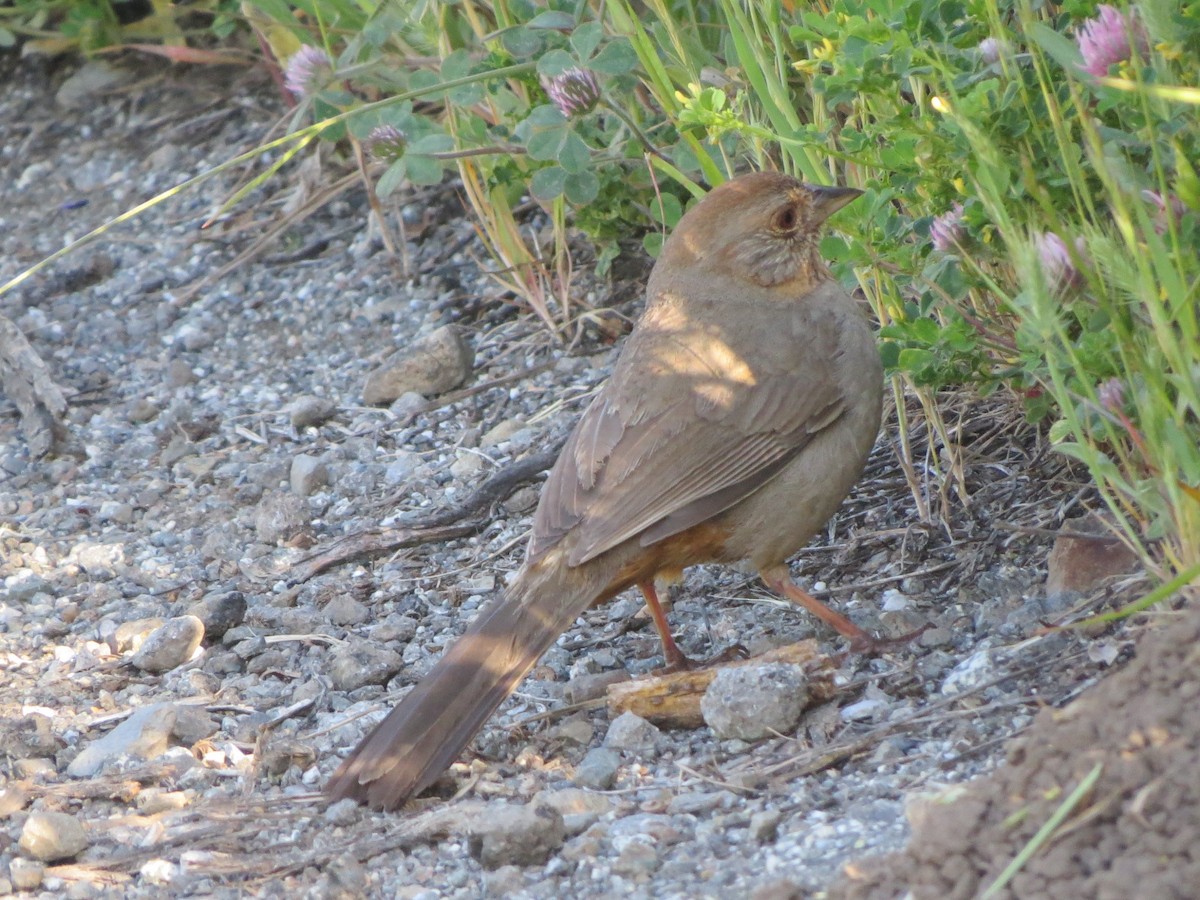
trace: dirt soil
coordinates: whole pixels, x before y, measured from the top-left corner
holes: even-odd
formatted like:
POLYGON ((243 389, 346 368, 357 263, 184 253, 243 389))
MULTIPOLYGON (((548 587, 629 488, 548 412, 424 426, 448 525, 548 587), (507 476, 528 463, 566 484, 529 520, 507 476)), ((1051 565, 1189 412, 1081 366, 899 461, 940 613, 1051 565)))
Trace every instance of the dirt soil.
MULTIPOLYGON (((576 253, 575 313, 591 310, 559 341, 494 280, 454 182, 392 197, 385 216, 404 253, 390 254, 356 177, 326 149, 295 163, 228 213, 220 205, 251 172, 233 171, 168 200, 0 297, 0 312, 20 327, 71 399, 70 442, 54 459, 29 459, 13 406, 0 400, 0 891, 42 896, 583 897, 979 897, 1046 824, 1052 828, 996 897, 1195 897, 1197 682, 1191 670, 1200 617, 1166 609, 1102 631, 1047 629, 1136 599, 1138 577, 1045 588, 1053 535, 1099 504, 1083 473, 1055 454, 1006 397, 948 393, 939 399, 950 431, 931 436, 915 398, 905 397, 905 442, 893 408, 861 482, 828 527, 792 564, 795 578, 869 630, 894 636, 927 624, 921 638, 870 657, 849 655, 826 630, 737 570, 700 567, 674 592, 671 618, 684 652, 700 658, 738 642, 755 654, 815 638, 834 675, 835 697, 808 710, 794 730, 763 741, 720 740, 707 728, 662 730, 609 713, 595 686, 661 667, 657 637, 629 595, 582 616, 481 734, 435 795, 391 816, 324 801, 317 790, 344 755, 518 567, 543 461, 603 379, 639 302, 647 260, 631 248, 609 282, 590 277, 586 247, 576 253), (461 385, 379 406, 363 403, 364 382, 392 354, 450 323, 459 328, 474 360, 461 385), (392 545, 318 570, 311 560, 384 528, 392 545), (277 239, 247 260, 238 255, 282 223, 277 239), (961 490, 938 473, 956 459, 961 490)), ((54 65, 0 54, 0 282, 137 203, 270 138, 289 112, 262 73, 232 69, 169 69, 136 61, 54 65)), ((532 210, 524 224, 544 237, 546 223, 532 210)))

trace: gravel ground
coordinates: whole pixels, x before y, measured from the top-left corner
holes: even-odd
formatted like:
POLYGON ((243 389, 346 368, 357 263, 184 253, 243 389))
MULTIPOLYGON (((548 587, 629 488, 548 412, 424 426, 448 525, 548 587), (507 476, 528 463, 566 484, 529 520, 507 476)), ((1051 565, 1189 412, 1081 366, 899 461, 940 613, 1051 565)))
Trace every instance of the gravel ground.
MULTIPOLYGON (((697 568, 675 592, 672 618, 684 652, 701 657, 738 642, 755 654, 815 637, 837 690, 778 738, 722 741, 707 727, 669 731, 587 701, 605 681, 661 667, 657 638, 631 595, 589 612, 546 657, 444 782, 442 795, 386 817, 342 803, 327 808, 314 793, 344 754, 517 568, 538 483, 518 480, 480 511, 459 508, 483 482, 560 441, 613 360, 620 322, 637 315, 644 260, 633 250, 613 284, 579 280, 577 299, 599 309, 567 348, 482 273, 479 247, 454 185, 400 196, 391 217, 405 225, 407 263, 386 253, 359 187, 343 189, 253 259, 221 268, 333 180, 334 162, 310 158, 201 232, 238 181, 220 178, 168 201, 0 298, 0 312, 17 322, 71 398, 71 447, 49 462, 27 458, 13 408, 0 403, 0 706, 0 894, 21 888, 43 896, 731 897, 783 898, 824 891, 854 859, 904 848, 912 811, 1001 765, 1008 740, 1130 658, 1130 634, 1047 633, 1042 626, 1070 612, 1080 595, 1044 588, 1053 531, 1092 502, 1090 489, 1001 399, 944 398, 969 500, 938 492, 932 467, 946 450, 926 434, 916 402, 907 411, 922 512, 899 465, 894 411, 861 483, 823 535, 795 560, 793 574, 870 630, 895 635, 928 624, 920 638, 875 657, 848 656, 825 629, 732 569, 697 568), (407 530, 410 545, 314 570, 305 563, 381 526, 407 530), (456 537, 424 527, 453 518, 456 537)), ((0 54, 0 178, 14 189, 0 213, 0 281, 115 214, 262 141, 285 110, 262 76, 229 69, 169 70, 126 63, 117 82, 97 90, 97 68, 51 67, 0 54)), ((1110 586, 1081 602, 1092 610, 1130 596, 1110 586)))

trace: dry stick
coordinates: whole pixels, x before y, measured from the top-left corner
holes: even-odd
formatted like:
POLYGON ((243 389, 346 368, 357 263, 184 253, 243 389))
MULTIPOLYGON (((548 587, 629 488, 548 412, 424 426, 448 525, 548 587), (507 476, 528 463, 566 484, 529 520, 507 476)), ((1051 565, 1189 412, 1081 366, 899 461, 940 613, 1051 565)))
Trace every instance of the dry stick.
POLYGON ((343 538, 294 565, 289 574, 289 583, 293 585, 302 583, 332 567, 361 559, 385 555, 400 549, 463 537, 479 531, 485 524, 484 519, 475 517, 509 496, 519 487, 550 467, 557 457, 559 446, 555 445, 549 449, 510 464, 487 480, 461 503, 435 513, 408 517, 403 524, 387 529, 376 529, 343 538))

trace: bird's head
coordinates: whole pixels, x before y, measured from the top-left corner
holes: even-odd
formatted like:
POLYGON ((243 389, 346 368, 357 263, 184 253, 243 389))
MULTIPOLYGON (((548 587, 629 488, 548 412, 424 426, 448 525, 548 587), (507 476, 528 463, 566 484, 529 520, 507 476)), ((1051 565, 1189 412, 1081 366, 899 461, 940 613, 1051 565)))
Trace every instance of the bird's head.
POLYGON ((816 281, 823 269, 818 252, 821 227, 830 215, 863 193, 853 188, 813 186, 781 173, 762 172, 743 175, 716 188, 684 215, 665 245, 658 265, 700 267, 769 287, 797 280, 816 281))

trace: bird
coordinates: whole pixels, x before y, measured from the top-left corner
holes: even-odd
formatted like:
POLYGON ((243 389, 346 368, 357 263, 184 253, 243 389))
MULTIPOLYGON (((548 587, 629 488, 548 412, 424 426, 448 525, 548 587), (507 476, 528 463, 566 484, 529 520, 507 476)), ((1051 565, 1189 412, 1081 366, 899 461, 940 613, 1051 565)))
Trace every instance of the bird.
POLYGON ((543 485, 523 565, 500 597, 481 611, 433 667, 337 768, 325 787, 331 800, 351 798, 379 810, 396 810, 436 781, 540 658, 586 609, 637 585, 644 597, 671 667, 690 663, 674 642, 654 582, 681 578, 683 569, 701 563, 751 564, 769 589, 797 603, 850 640, 851 650, 872 648, 872 636, 795 585, 786 563, 832 516, 860 475, 881 427, 883 372, 873 330, 858 301, 833 278, 817 249, 826 218, 863 193, 855 188, 808 184, 781 172, 756 172, 737 176, 714 188, 688 210, 665 242, 648 278, 644 311, 625 342, 610 376, 578 420, 543 485))

